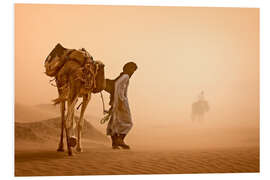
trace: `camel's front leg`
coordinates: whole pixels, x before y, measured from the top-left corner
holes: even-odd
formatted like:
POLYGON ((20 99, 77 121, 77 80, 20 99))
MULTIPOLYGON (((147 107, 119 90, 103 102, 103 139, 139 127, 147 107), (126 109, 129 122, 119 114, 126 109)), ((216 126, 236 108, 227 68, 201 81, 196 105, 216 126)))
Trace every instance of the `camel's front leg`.
POLYGON ((74 96, 73 99, 72 97, 68 103, 68 110, 66 119, 65 124, 66 136, 67 142, 68 154, 71 155, 72 155, 72 151, 71 146, 69 140, 71 133, 70 131, 72 130, 72 125, 74 124, 72 124, 74 112, 74 110, 77 100, 78 96, 74 96))
POLYGON ((80 115, 79 122, 77 124, 78 141, 77 148, 76 147, 77 152, 82 152, 81 141, 81 132, 83 128, 84 120, 84 114, 87 106, 91 98, 91 93, 88 94, 84 96, 83 95, 83 99, 80 115))
POLYGON ((63 144, 63 138, 64 130, 65 114, 65 101, 63 101, 63 103, 62 101, 60 105, 61 117, 61 132, 59 145, 57 150, 58 152, 62 152, 64 151, 63 144))

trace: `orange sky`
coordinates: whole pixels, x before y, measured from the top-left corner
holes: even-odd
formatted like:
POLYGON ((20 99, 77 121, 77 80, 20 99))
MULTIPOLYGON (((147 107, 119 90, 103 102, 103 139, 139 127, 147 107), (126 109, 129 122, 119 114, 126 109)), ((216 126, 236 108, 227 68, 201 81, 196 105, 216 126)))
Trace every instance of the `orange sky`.
MULTIPOLYGON (((258 126, 259 118, 259 8, 218 8, 172 7, 108 6, 74 5, 33 5, 15 4, 15 101, 21 103, 32 105, 44 103, 51 103, 51 100, 57 97, 57 92, 55 87, 50 86, 48 82, 50 78, 45 75, 43 63, 46 57, 59 41, 65 48, 86 48, 95 59, 103 61, 106 65, 105 69, 107 78, 114 78, 119 74, 125 62, 132 60, 138 64, 138 69, 130 81, 129 92, 129 99, 134 121, 142 124, 147 122, 164 124, 188 119, 190 114, 190 107, 201 90, 204 90, 211 109, 208 116, 218 121, 222 116, 223 123, 236 120, 240 123, 248 123, 258 126)), ((87 113, 100 117, 102 113, 102 107, 99 95, 94 95, 87 109, 87 113)), ((107 103, 109 95, 105 95, 107 103)))

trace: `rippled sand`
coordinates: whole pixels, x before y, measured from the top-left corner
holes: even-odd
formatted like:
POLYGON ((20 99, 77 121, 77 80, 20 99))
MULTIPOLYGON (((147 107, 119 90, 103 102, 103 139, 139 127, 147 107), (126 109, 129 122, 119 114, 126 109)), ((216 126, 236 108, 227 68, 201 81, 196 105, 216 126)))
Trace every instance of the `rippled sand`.
POLYGON ((15 153, 15 176, 52 176, 75 175, 102 175, 133 174, 171 174, 194 173, 223 173, 246 172, 259 172, 259 148, 257 147, 222 149, 180 150, 146 150, 139 148, 138 149, 134 148, 130 150, 111 150, 109 143, 102 143, 89 142, 85 143, 84 152, 79 154, 75 152, 75 156, 69 157, 66 152, 56 152, 56 145, 42 145, 38 146, 34 144, 28 143, 24 146, 17 143, 15 153))

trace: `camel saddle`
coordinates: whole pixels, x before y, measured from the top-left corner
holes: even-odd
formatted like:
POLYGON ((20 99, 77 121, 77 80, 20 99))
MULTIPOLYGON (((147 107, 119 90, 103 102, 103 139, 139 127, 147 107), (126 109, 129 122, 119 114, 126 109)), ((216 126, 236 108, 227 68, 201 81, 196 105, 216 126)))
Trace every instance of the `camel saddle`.
POLYGON ((47 57, 44 64, 45 68, 45 74, 51 77, 55 77, 60 69, 62 68, 66 61, 71 60, 75 61, 81 65, 81 68, 88 60, 89 62, 93 61, 93 57, 83 48, 79 50, 74 49, 70 49, 64 48, 59 42, 55 47, 50 53, 47 57))

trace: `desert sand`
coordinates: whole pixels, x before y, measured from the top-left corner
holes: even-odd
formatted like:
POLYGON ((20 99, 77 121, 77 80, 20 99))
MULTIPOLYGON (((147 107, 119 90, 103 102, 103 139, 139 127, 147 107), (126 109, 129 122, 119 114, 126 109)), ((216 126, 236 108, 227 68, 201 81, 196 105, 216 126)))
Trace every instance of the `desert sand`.
POLYGON ((225 173, 248 172, 259 172, 259 148, 254 147, 246 148, 219 149, 197 150, 146 150, 137 148, 133 148, 130 150, 112 150, 108 143, 92 143, 84 143, 84 152, 70 157, 64 152, 56 152, 56 144, 49 146, 39 146, 35 148, 34 144, 28 144, 26 148, 16 148, 15 153, 15 176, 52 176, 75 175, 108 175, 131 174, 171 174, 194 173, 225 173))
MULTIPOLYGON (((112 150, 110 140, 102 130, 106 126, 96 127, 91 124, 88 119, 86 120, 83 135, 83 153, 76 153, 71 157, 67 155, 67 152, 56 152, 60 130, 60 122, 59 117, 51 118, 52 112, 49 117, 39 115, 40 111, 34 111, 23 105, 19 106, 15 106, 15 176, 51 176, 74 175, 109 175, 132 174, 171 174, 194 173, 228 173, 251 172, 259 172, 259 128, 239 128, 235 129, 231 128, 210 128, 203 124, 192 125, 187 123, 181 124, 176 128, 170 125, 154 126, 135 127, 126 140, 131 146, 131 150, 112 150), (32 113, 22 113, 28 110, 32 110, 32 113), (43 121, 42 118, 48 118, 43 121)), ((48 107, 42 106, 42 110, 51 111, 48 107)))

